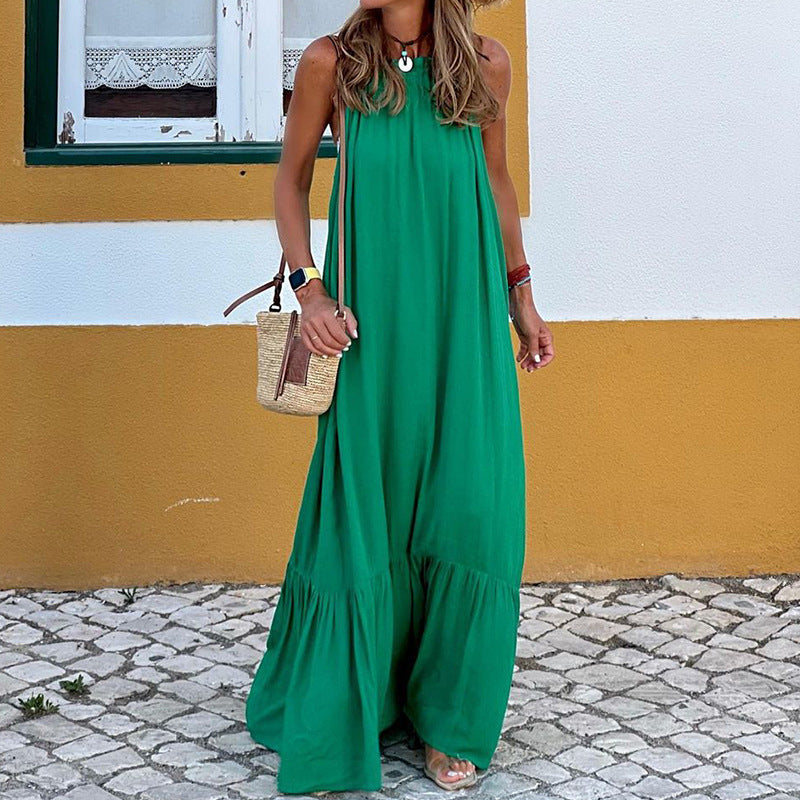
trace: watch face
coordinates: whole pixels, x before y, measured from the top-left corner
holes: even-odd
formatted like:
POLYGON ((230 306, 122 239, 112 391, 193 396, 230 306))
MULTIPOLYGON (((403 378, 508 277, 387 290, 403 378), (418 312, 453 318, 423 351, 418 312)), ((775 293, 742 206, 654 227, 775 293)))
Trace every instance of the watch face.
POLYGON ((305 272, 303 268, 299 268, 289 273, 289 279, 290 285, 294 291, 302 286, 305 282, 305 272))

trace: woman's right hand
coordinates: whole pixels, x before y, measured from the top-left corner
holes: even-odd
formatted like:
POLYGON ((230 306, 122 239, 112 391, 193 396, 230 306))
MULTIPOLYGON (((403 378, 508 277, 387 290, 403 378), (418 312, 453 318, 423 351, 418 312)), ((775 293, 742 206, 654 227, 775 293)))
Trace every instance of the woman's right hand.
POLYGON ((336 302, 328 293, 319 279, 314 279, 297 291, 296 295, 301 306, 300 325, 301 338, 308 350, 324 357, 333 356, 341 357, 342 353, 348 350, 353 338, 358 338, 357 322, 350 308, 346 306, 342 307, 345 314, 344 320, 336 314, 336 302))

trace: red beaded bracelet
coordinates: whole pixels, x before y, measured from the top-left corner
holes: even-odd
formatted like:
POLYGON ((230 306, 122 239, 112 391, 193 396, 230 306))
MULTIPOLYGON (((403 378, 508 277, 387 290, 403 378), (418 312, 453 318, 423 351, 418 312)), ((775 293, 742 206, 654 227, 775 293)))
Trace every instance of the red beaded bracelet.
POLYGON ((510 288, 521 279, 530 275, 530 264, 525 263, 507 273, 507 277, 508 287, 510 288))

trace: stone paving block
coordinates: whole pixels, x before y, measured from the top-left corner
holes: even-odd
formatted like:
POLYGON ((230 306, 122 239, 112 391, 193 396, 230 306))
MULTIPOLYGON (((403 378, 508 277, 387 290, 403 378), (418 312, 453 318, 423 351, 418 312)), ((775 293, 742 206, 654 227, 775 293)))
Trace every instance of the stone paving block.
POLYGON ((100 715, 105 712, 106 706, 96 703, 79 703, 75 703, 59 705, 59 714, 64 717, 73 721, 80 722, 90 720, 100 715))
POLYGON ((759 726, 753 724, 747 721, 728 715, 724 715, 717 718, 701 722, 697 727, 697 731, 707 734, 718 739, 727 740, 736 737, 756 733, 760 730, 759 726))
POLYGON ((566 781, 571 778, 571 773, 567 770, 550 760, 538 758, 529 760, 516 764, 514 768, 516 772, 521 773, 549 785, 566 781))
POLYGON ((756 578, 748 579, 743 581, 743 586, 761 594, 770 595, 774 594, 775 590, 784 584, 784 580, 779 578, 771 577, 765 578, 756 578))
POLYGON ((103 734, 92 733, 54 749, 53 754, 61 760, 72 762, 89 757, 106 753, 124 746, 122 741, 116 740, 103 734))
POLYGON ((231 726, 233 722, 211 712, 202 711, 173 718, 165 723, 165 727, 190 739, 201 739, 225 730, 231 726))
POLYGON ((189 704, 163 697, 155 697, 149 700, 134 700, 122 706, 122 710, 140 720, 155 724, 160 724, 171 718, 188 711, 193 707, 189 704))
POLYGON ((590 685, 605 691, 616 692, 623 691, 646 681, 646 677, 628 668, 610 664, 594 664, 568 671, 565 676, 570 680, 590 685))
POLYGON ((720 584, 710 580, 704 579, 690 579, 684 578, 674 575, 666 575, 661 578, 661 582, 669 589, 689 595, 690 597, 703 599, 709 597, 725 592, 725 587, 720 584))
POLYGON ((629 625, 621 624, 604 619, 588 616, 576 618, 565 624, 564 629, 580 637, 585 637, 595 641, 606 642, 615 636, 630 629, 629 625))
POLYGON ((174 742, 177 738, 176 734, 171 732, 152 728, 138 730, 127 737, 127 742, 138 750, 145 752, 151 752, 165 743, 174 742))
POLYGON ((750 653, 736 651, 724 648, 710 649, 703 653, 695 663, 694 667, 701 670, 718 673, 724 673, 743 669, 759 662, 761 658, 750 653))
POLYGON ((114 737, 130 732, 142 727, 143 723, 138 720, 134 720, 129 717, 122 714, 114 713, 110 713, 100 715, 89 722, 92 728, 99 730, 107 735, 114 737))
POLYGON ((30 647, 30 651, 36 656, 62 664, 68 663, 78 658, 89 656, 89 651, 83 642, 73 641, 71 642, 60 642, 52 644, 37 645, 30 647))
POLYGON ((775 600, 783 602, 795 602, 800 601, 800 580, 796 580, 783 588, 775 595, 775 600))
POLYGON ((613 719, 606 718, 593 714, 578 712, 560 719, 560 725, 572 733, 584 738, 594 737, 598 734, 620 729, 620 725, 613 719))
POLYGON ((6 773, 13 776, 28 773, 41 766, 54 761, 45 749, 31 745, 26 745, 19 748, 15 748, 0 754, 0 773, 6 773))
POLYGON ((93 676, 104 677, 111 675, 124 666, 125 660, 124 656, 116 653, 105 653, 101 655, 92 656, 73 662, 69 667, 78 672, 86 672, 93 676))
POLYGON ((107 629, 101 626, 84 623, 77 624, 68 626, 57 631, 55 635, 66 641, 74 641, 87 642, 92 641, 107 632, 107 629))
POLYGON ((150 635, 160 631, 169 624, 168 619, 153 613, 146 613, 141 616, 123 623, 116 626, 116 630, 150 635))
POLYGON ((60 796, 59 800, 117 800, 117 796, 98 786, 86 785, 81 785, 72 789, 64 795, 60 796))
POLYGON ((565 700, 560 697, 546 696, 542 698, 537 699, 523 705, 520 711, 524 719, 532 718, 539 720, 548 721, 556 719, 565 715, 572 714, 583 708, 581 705, 565 700))
POLYGON ((621 730, 602 734, 593 740, 593 745, 609 752, 625 755, 647 747, 647 744, 639 735, 621 730))
POLYGON ((687 692, 696 693, 703 692, 706 688, 709 680, 709 676, 700 670, 689 667, 684 667, 665 671, 661 674, 661 678, 670 685, 676 688, 687 692))
POLYGON ((627 692, 628 697, 639 700, 664 706, 670 706, 688 699, 684 693, 666 685, 660 681, 649 681, 634 688, 627 692))
POLYGON ((20 647, 32 644, 42 639, 44 635, 42 631, 23 622, 18 622, 0 630, 0 641, 5 642, 10 645, 20 647))
POLYGON ((142 757, 131 747, 122 747, 115 750, 81 760, 81 766, 101 776, 106 776, 114 774, 131 767, 140 767, 145 763, 142 757))
POLYGON ((773 636, 790 624, 790 620, 776 617, 759 616, 747 620, 734 627, 731 633, 739 637, 750 639, 757 641, 763 641, 773 636))
POLYGON ((170 777, 148 766, 138 768, 129 769, 108 780, 103 784, 104 788, 117 794, 128 796, 138 795, 147 790, 154 788, 168 785, 173 782, 170 777))
POLYGON ((654 650, 657 656, 676 659, 681 662, 693 659, 700 654, 708 649, 707 645, 698 643, 684 638, 677 638, 662 645, 654 650))
POLYGON ((140 795, 145 800, 223 800, 226 791, 189 782, 181 782, 152 788, 145 791, 140 795))
POLYGON ((708 603, 713 607, 718 608, 751 617, 772 615, 780 612, 780 607, 751 595, 736 593, 723 593, 712 598, 708 603))
POLYGON ((623 695, 608 698, 597 703, 597 709, 612 716, 626 719, 630 719, 643 716, 656 710, 657 706, 655 704, 623 695))
POLYGON ((746 735, 732 739, 735 744, 751 752, 764 757, 777 756, 788 752, 794 749, 791 744, 771 733, 760 733, 758 734, 746 735))
POLYGON ((714 791, 714 796, 720 800, 750 800, 750 798, 760 798, 771 791, 762 784, 752 780, 746 779, 739 779, 717 788, 714 791))
POLYGON ((80 772, 67 764, 57 762, 53 762, 36 770, 33 774, 26 775, 25 780, 35 785, 41 789, 46 790, 62 792, 82 783, 84 779, 80 772))
POLYGON ((633 752, 630 756, 630 760, 637 764, 646 766, 651 770, 665 775, 702 765, 699 759, 683 751, 663 746, 656 747, 646 747, 633 752))
POLYGON ((647 773, 643 768, 630 762, 624 762, 615 764, 604 768, 597 771, 597 777, 602 780, 618 788, 629 786, 641 780, 647 773))
POLYGON ((706 758, 711 758, 730 749, 728 744, 720 742, 709 736, 704 734, 693 732, 687 732, 674 735, 670 737, 671 743, 699 757, 706 758))
POLYGON ((512 732, 510 736, 527 747, 545 755, 554 756, 571 746, 577 744, 578 740, 575 736, 567 734, 550 723, 534 722, 530 727, 512 732))
POLYGON ((728 633, 717 633, 706 641, 709 648, 725 648, 729 650, 746 651, 754 651, 758 643, 755 640, 728 633))
POLYGON ((774 789, 794 794, 795 796, 800 795, 800 774, 794 771, 773 771, 760 777, 760 781, 774 789))
POLYGON ((692 699, 680 702, 670 707, 669 713, 681 720, 690 724, 695 725, 709 719, 721 718, 721 712, 717 709, 699 700, 692 699))
POLYGON ((196 682, 214 689, 219 689, 223 687, 249 685, 252 681, 252 677, 249 673, 237 668, 226 665, 217 665, 204 672, 197 674, 192 678, 196 682))
POLYGON ((660 738, 691 730, 691 726, 669 714, 664 712, 653 712, 647 715, 622 722, 625 726, 629 727, 643 735, 651 737, 660 738))
POLYGON ((603 781, 588 776, 579 778, 554 786, 551 790, 558 796, 570 800, 599 800, 612 797, 618 794, 617 788, 603 781))
POLYGON ((89 734, 91 730, 68 720, 56 714, 52 714, 41 717, 16 723, 11 730, 26 737, 54 744, 64 744, 89 734))
POLYGON ((135 695, 147 692, 149 688, 146 684, 132 681, 113 675, 102 680, 98 681, 91 686, 91 700, 107 704, 121 701, 135 695))
POLYGON ((606 752, 592 748, 578 745, 560 753, 553 759, 554 763, 565 768, 582 773, 591 774, 602 768, 616 763, 615 759, 606 752))
POLYGON ((682 771, 675 774, 673 778, 689 788, 694 789, 706 788, 729 781, 736 777, 734 773, 723 768, 711 765, 701 765, 691 769, 682 771))
POLYGON ((748 776, 757 776, 769 771, 773 768, 767 760, 747 751, 737 749, 723 753, 714 758, 714 762, 718 762, 723 766, 731 769, 748 776))

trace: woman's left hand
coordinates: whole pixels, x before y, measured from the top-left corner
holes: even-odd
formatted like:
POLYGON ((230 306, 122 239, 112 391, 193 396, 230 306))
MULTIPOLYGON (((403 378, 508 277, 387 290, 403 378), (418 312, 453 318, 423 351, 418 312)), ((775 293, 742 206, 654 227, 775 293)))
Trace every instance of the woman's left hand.
POLYGON ((552 333, 534 306, 529 287, 524 283, 521 287, 516 287, 509 292, 509 312, 520 342, 516 358, 522 368, 529 372, 535 369, 539 369, 550 363, 554 357, 553 337, 552 333), (534 360, 536 355, 540 357, 539 361, 534 360))

